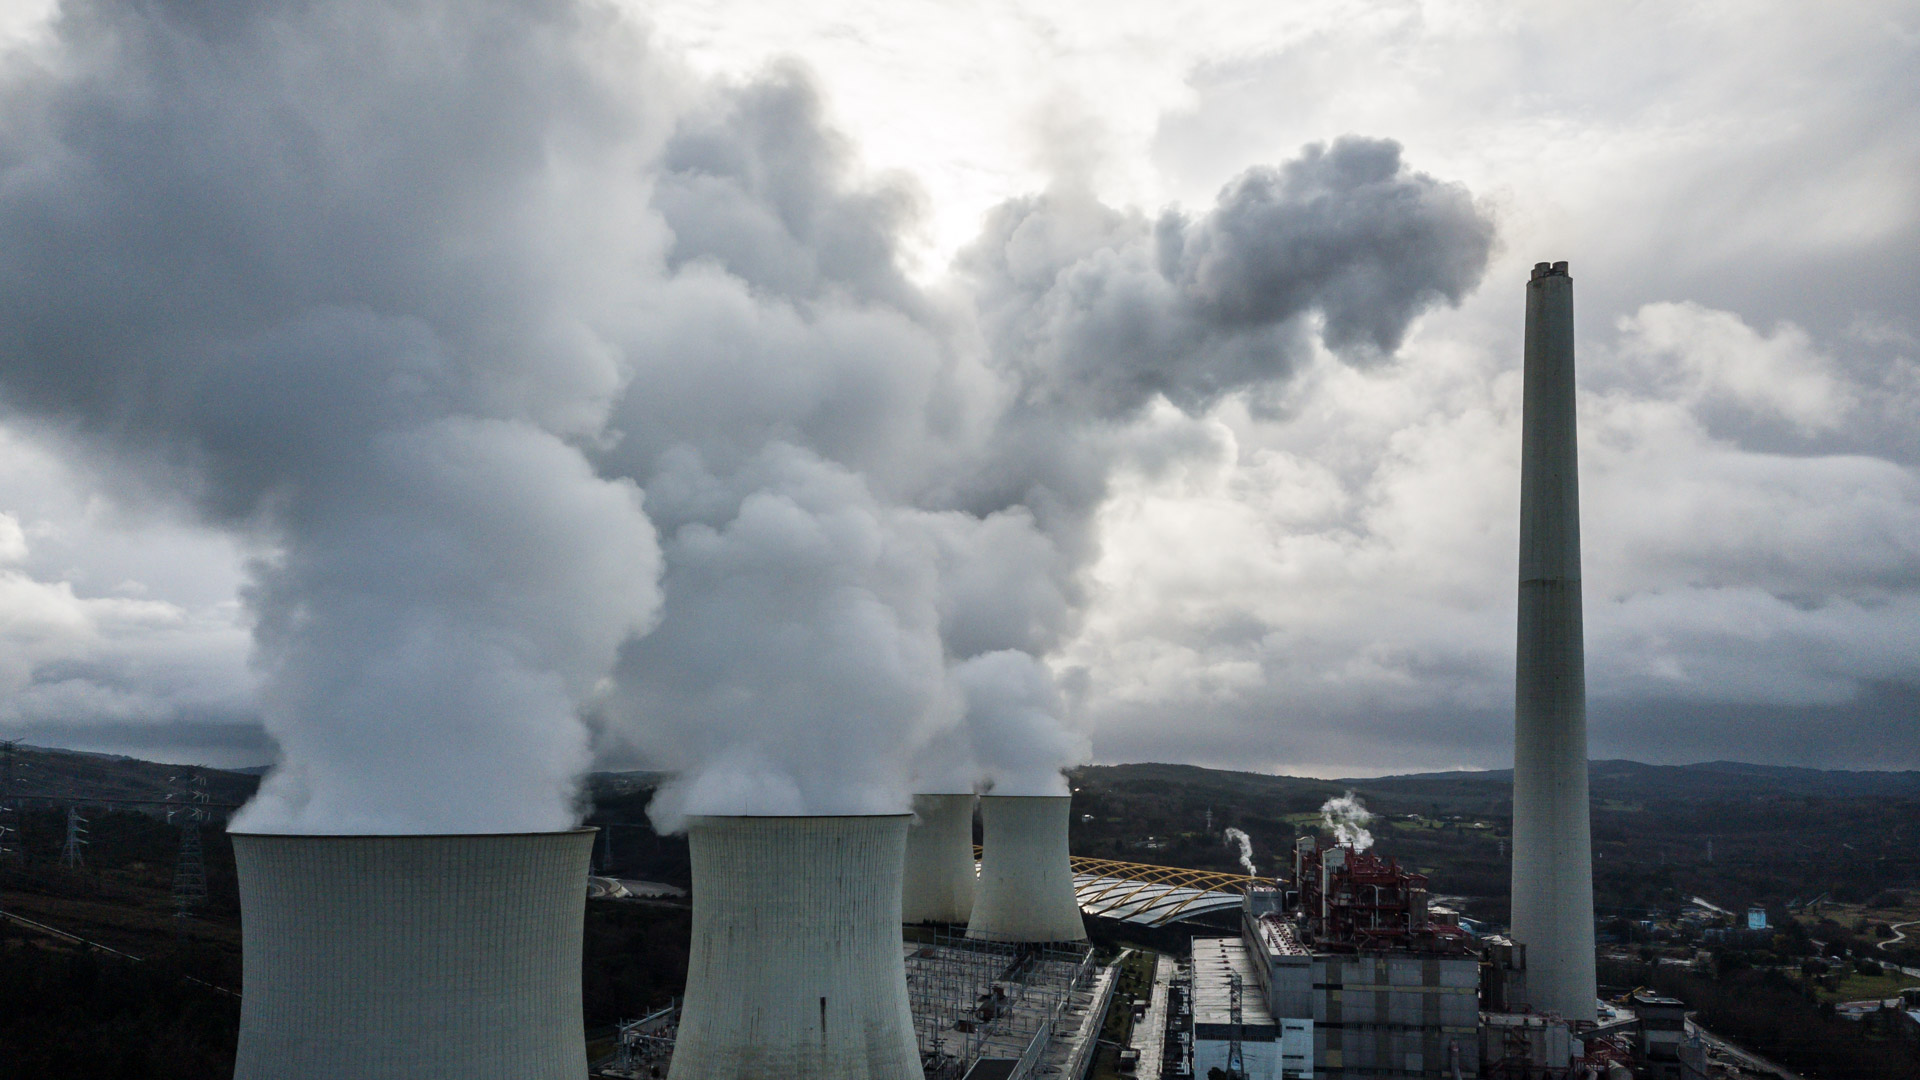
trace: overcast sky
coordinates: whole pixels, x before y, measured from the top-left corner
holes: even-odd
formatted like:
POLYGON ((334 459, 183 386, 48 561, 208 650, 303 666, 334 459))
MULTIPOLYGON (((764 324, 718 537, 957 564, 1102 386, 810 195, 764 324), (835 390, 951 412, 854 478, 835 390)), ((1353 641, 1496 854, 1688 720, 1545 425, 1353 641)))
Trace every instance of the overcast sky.
MULTIPOLYGON (((1010 744, 1042 761, 1169 761, 1328 776, 1510 764, 1523 281, 1535 260, 1569 260, 1576 293, 1589 695, 1593 757, 1920 769, 1920 3, 974 3, 669 1, 625 7, 643 72, 609 93, 624 54, 492 58, 481 73, 397 47, 354 54, 405 107, 303 93, 295 120, 374 179, 427 178, 374 213, 230 231, 251 272, 220 280, 245 296, 152 314, 137 286, 211 248, 130 222, 149 212, 193 230, 334 206, 372 188, 318 180, 296 199, 261 181, 279 114, 232 104, 257 69, 310 88, 351 33, 302 16, 242 47, 193 17, 129 31, 103 2, 85 27, 56 32, 48 7, 14 0, 0 23, 13 51, 0 147, 7 312, 61 312, 4 339, 0 378, 0 734, 32 742, 230 765, 263 763, 338 709, 405 709, 469 669, 393 690, 328 690, 363 678, 339 640, 417 640, 418 610, 460 610, 432 641, 491 657, 490 612, 537 626, 501 648, 525 673, 483 692, 536 715, 585 714, 584 731, 536 754, 542 768, 657 765, 702 772, 688 806, 783 775, 799 805, 830 808, 800 742, 856 713, 845 737, 917 773, 946 744, 1011 784, 1010 744), (168 374, 235 347, 351 367, 350 336, 460 368, 404 426, 339 394, 282 402, 273 414, 148 407, 146 400, 215 392, 168 374), (502 128, 567 125, 565 183, 519 188, 509 140, 437 138, 432 163, 407 157, 474 86, 504 86, 502 128), (366 557, 419 516, 422 537, 495 529, 502 538, 391 620, 332 599, 342 574, 412 585, 429 555, 366 557), (463 235, 496 199, 472 251, 526 262, 506 273, 386 257, 381 239, 430 218, 463 235), (755 634, 777 593, 787 619, 818 611, 831 650, 755 634), (73 120, 102 102, 200 99, 152 121, 73 120), (204 220, 167 201, 210 159, 204 220), (276 431, 322 406, 360 436, 276 431), (342 231, 356 255, 321 261, 297 246, 342 231), (497 514, 446 472, 512 488, 497 514), (772 721, 737 724, 726 703, 779 701, 772 721), (253 304, 225 336, 178 329, 253 304), (98 288, 117 290, 112 310, 73 298, 75 278, 98 288), (372 301, 342 306, 338 282, 365 273, 372 301), (447 599, 464 581, 487 582, 484 602, 447 599), (493 583, 526 561, 527 595, 493 583), (550 350, 565 362, 473 361, 550 350), (700 667, 712 650, 738 647, 735 666, 700 667), (602 176, 645 177, 629 199, 602 176)), ((491 734, 451 722, 400 741, 407 754, 491 734)), ((597 33, 500 45, 593 54, 597 33)))

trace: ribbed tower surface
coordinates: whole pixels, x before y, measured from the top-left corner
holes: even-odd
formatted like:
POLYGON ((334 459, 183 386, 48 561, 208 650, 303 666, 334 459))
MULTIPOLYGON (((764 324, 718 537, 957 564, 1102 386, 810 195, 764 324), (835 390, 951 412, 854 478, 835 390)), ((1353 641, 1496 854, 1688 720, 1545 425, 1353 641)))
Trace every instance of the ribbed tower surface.
POLYGON ((972 915, 977 878, 972 838, 972 827, 975 798, 972 794, 925 794, 914 796, 916 819, 909 831, 906 844, 902 920, 907 923, 966 923, 972 915))
POLYGON ((820 817, 703 816, 689 819, 689 837, 693 879, 692 935, 686 992, 669 1080, 923 1080, 908 999, 900 927, 902 871, 909 815, 820 817))
POLYGON ((594 829, 561 833, 427 836, 233 835, 243 922, 243 986, 235 1080, 470 1080, 479 1076, 519 1080, 583 1080, 587 1072, 582 1022, 581 957, 585 887, 594 829))
POLYGON ((967 933, 968 938, 1006 942, 1059 942, 1088 939, 1074 888, 1068 843, 1071 796, 986 796, 980 798, 983 838, 980 880, 967 933))
POLYGON ((1538 265, 1527 285, 1524 369, 1513 834, 1512 934, 1527 950, 1526 994, 1530 1005, 1577 1020, 1594 1020, 1597 1013, 1578 490, 1572 282, 1564 262, 1538 265))

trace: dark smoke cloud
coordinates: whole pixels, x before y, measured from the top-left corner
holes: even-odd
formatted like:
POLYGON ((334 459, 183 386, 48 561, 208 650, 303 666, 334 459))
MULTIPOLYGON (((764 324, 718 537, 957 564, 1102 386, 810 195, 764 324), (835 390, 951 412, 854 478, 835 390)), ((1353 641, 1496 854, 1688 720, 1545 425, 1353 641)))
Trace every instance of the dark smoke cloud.
POLYGON ((979 282, 987 324, 1001 364, 1019 376, 1026 401, 1107 418, 1129 417, 1159 395, 1190 413, 1289 374, 1309 343, 1311 315, 1327 348, 1358 360, 1397 349, 1411 320, 1434 303, 1456 303, 1478 283, 1493 246, 1493 224, 1464 188, 1406 169, 1393 141, 1346 137, 1327 147, 1315 143, 1280 168, 1254 167, 1226 184, 1215 207, 1196 218, 1172 209, 1154 220, 1099 205, 1080 191, 1060 190, 1007 204, 995 213, 965 266, 979 282))
POLYGON ((898 810, 915 782, 1057 791, 1059 768, 1086 757, 1045 660, 1077 623, 1095 513, 1117 460, 1181 452, 1132 422, 1158 396, 1190 411, 1283 381, 1314 337, 1356 360, 1391 351, 1419 312, 1471 289, 1486 259, 1492 227, 1464 192, 1403 167, 1397 145, 1351 138, 1239 178, 1209 211, 1148 219, 1063 188, 1000 207, 948 288, 923 292, 900 269, 922 197, 903 179, 865 176, 804 75, 788 68, 737 86, 694 81, 606 8, 555 1, 213 5, 95 1, 68 9, 53 56, 12 69, 0 117, 0 392, 7 406, 109 451, 132 483, 173 492, 262 547, 249 592, 267 728, 286 754, 248 824, 270 828, 404 830, 550 828, 567 824, 573 777, 597 749, 677 771, 654 814, 898 810))

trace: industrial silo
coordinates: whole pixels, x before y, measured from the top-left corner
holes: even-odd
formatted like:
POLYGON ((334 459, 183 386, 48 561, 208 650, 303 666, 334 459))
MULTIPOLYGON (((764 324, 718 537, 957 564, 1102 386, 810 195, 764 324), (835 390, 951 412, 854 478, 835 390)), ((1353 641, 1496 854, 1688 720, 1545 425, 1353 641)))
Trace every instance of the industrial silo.
POLYGON ((909 815, 820 816, 816 817, 700 816, 688 820, 693 882, 693 919, 686 991, 669 1080, 920 1080, 923 1076, 909 1008, 900 924, 902 871, 909 815))
POLYGON ((991 941, 1038 942, 1085 940, 1087 936, 1074 888, 1067 841, 1071 796, 986 796, 980 799, 983 839, 981 872, 967 937, 991 941))
POLYGON ((583 1080, 587 1071, 582 1021, 581 957, 586 878, 594 829, 567 832, 487 835, 344 836, 233 834, 243 925, 243 991, 235 1080, 468 1080, 475 1077, 583 1080))
POLYGON ((976 868, 972 831, 975 797, 970 794, 925 794, 914 796, 915 819, 907 835, 904 866, 902 918, 905 923, 965 923, 971 918, 976 888, 976 868))

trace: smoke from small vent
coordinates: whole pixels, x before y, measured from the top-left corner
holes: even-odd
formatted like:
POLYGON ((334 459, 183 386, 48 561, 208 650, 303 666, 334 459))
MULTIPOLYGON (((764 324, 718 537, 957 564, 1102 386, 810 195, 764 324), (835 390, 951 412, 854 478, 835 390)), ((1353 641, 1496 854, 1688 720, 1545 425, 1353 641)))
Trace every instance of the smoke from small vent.
POLYGON ((1225 830, 1224 836, 1227 843, 1238 845, 1239 851, 1239 861, 1249 876, 1257 876, 1257 872, 1253 861, 1250 837, 1243 831, 1237 828, 1230 827, 1225 830))
POLYGON ((1322 826, 1333 834, 1337 843, 1351 846, 1357 852, 1366 850, 1373 844, 1373 836, 1365 826, 1377 816, 1369 811, 1353 791, 1349 790, 1344 795, 1328 799, 1321 807, 1322 826))

